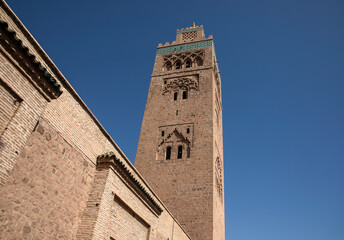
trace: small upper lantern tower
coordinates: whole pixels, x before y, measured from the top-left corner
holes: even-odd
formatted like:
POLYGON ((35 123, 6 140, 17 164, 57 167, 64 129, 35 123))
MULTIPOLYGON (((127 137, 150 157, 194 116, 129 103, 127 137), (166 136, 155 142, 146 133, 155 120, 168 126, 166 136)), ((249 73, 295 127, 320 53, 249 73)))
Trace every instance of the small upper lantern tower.
POLYGON ((193 23, 191 27, 177 30, 176 40, 171 43, 159 44, 157 52, 146 105, 135 162, 136 167, 160 197, 167 207, 193 239, 209 240, 214 239, 225 240, 224 227, 223 156, 222 123, 221 82, 212 36, 205 37, 203 26, 197 26, 193 23))
POLYGON ((196 28, 195 23, 193 23, 193 25, 189 28, 188 28, 181 30, 177 30, 177 32, 176 43, 181 44, 179 43, 184 43, 188 42, 197 41, 201 40, 205 38, 203 28, 203 26, 197 27, 196 28))

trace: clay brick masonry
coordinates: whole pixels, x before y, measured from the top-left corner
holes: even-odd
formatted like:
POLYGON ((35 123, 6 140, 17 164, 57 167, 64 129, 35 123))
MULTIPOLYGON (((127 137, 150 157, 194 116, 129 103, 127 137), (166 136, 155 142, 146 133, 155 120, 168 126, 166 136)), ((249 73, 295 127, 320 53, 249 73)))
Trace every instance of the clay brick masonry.
POLYGON ((224 223, 221 95, 220 82, 211 38, 204 39, 203 28, 195 26, 178 31, 177 40, 189 49, 184 49, 176 44, 159 46, 145 113, 136 160, 138 171, 132 164, 87 107, 54 64, 5 2, 0 0, 0 197, 0 239, 88 239, 145 240, 224 239, 224 223))
POLYGON ((212 36, 205 38, 203 26, 192 26, 185 29, 177 30, 176 41, 158 47, 145 110, 135 162, 137 168, 193 239, 224 239, 224 205, 223 182, 223 154, 222 129, 221 83, 212 36))

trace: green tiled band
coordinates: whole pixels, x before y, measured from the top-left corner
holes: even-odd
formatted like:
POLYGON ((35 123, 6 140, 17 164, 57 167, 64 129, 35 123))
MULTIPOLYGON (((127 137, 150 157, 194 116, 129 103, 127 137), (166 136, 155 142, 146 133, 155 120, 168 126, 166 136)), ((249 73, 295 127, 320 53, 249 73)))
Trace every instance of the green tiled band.
POLYGON ((184 51, 197 49, 201 48, 212 47, 213 45, 213 41, 211 40, 207 40, 203 41, 197 42, 182 44, 183 45, 170 46, 157 49, 157 55, 167 54, 172 53, 184 51))
POLYGON ((197 49, 209 47, 212 47, 215 59, 216 67, 218 72, 219 80, 219 81, 221 85, 221 80, 220 73, 216 56, 213 41, 211 40, 206 40, 204 41, 196 42, 192 43, 188 43, 180 45, 173 46, 169 46, 157 49, 157 53, 155 54, 160 55, 174 53, 184 51, 197 49))
POLYGON ((182 30, 177 30, 177 33, 182 33, 194 31, 201 30, 204 28, 202 27, 197 27, 199 28, 194 28, 182 30))

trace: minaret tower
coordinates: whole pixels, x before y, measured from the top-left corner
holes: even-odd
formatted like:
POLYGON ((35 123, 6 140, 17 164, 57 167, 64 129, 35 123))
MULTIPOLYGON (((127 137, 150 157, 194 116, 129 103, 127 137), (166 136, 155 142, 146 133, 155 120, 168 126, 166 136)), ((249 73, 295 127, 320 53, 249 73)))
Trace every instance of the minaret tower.
POLYGON ((221 80, 214 48, 213 36, 205 37, 203 27, 193 24, 190 28, 177 30, 176 41, 164 45, 159 44, 157 52, 147 100, 135 162, 136 167, 167 207, 194 240, 225 239, 224 228, 224 198, 222 116, 221 89, 221 80))

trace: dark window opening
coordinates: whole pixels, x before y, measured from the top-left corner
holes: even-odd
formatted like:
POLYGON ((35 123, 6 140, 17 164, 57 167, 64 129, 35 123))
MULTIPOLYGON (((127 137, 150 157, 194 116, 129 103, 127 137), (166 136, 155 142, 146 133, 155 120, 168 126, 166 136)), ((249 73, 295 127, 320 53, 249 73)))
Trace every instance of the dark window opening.
POLYGON ((166 149, 166 160, 172 159, 171 158, 171 148, 169 145, 166 149))
POLYGON ((176 110, 176 117, 178 114, 178 110, 176 110))
POLYGON ((167 84, 167 81, 164 81, 164 84, 167 84))
POLYGON ((187 128, 187 134, 191 133, 190 132, 190 128, 187 128))
POLYGON ((162 131, 161 134, 161 136, 164 136, 164 131, 162 131))
POLYGON ((176 91, 174 94, 174 101, 176 101, 178 97, 178 93, 176 91))
POLYGON ((181 63, 182 62, 178 61, 176 63, 176 69, 181 69, 181 63))
POLYGON ((198 56, 195 60, 197 66, 202 66, 203 64, 203 60, 199 57, 198 56))
POLYGON ((180 144, 178 147, 178 154, 177 158, 180 159, 182 158, 182 147, 180 144))
POLYGON ((168 71, 172 70, 172 66, 171 62, 168 61, 165 65, 165 69, 168 71))
POLYGON ((190 158, 190 147, 188 147, 187 150, 187 158, 190 158))
POLYGON ((187 91, 183 91, 183 97, 182 95, 183 99, 187 99, 188 95, 187 97, 187 91))
POLYGON ((185 64, 186 68, 190 68, 191 66, 191 60, 189 59, 188 60, 187 59, 185 64))

